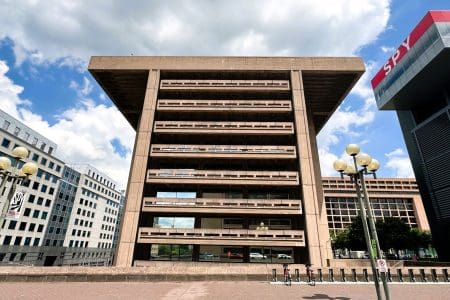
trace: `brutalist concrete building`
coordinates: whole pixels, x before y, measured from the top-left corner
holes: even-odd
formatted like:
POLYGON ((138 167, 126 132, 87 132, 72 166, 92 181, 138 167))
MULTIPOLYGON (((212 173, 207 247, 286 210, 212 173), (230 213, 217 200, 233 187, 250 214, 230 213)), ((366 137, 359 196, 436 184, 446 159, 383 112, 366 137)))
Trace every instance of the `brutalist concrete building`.
POLYGON ((449 261, 450 257, 449 245, 450 235, 450 85, 450 11, 429 11, 372 80, 372 84, 379 109, 387 110, 396 110, 417 180, 429 222, 435 246, 441 259, 449 261))
POLYGON ((360 58, 262 57, 92 57, 88 69, 137 132, 127 192, 124 216, 116 262, 117 266, 137 266, 153 260, 229 262, 302 263, 310 262, 321 267, 331 255, 330 242, 319 164, 316 135, 362 74, 365 68, 360 58))

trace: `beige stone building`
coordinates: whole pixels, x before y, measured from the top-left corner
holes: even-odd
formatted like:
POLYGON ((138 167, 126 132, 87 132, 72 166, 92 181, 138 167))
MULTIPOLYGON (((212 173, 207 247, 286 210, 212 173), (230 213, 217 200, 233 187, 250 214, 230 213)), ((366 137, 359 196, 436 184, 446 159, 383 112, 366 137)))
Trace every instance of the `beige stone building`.
POLYGON ((120 266, 142 265, 151 260, 213 261, 222 262, 312 263, 321 267, 331 255, 330 240, 322 188, 316 141, 316 135, 365 70, 361 58, 257 57, 92 57, 88 69, 137 132, 116 264, 120 266))
MULTIPOLYGON (((425 231, 429 231, 430 229, 418 187, 415 179, 405 178, 382 178, 372 179, 366 178, 365 180, 374 216, 376 220, 391 217, 399 218, 406 222, 410 227, 419 229, 425 231)), ((352 219, 358 216, 358 206, 354 184, 349 178, 343 179, 337 177, 323 177, 323 187, 328 219, 328 228, 334 233, 345 228, 351 224, 352 219)))

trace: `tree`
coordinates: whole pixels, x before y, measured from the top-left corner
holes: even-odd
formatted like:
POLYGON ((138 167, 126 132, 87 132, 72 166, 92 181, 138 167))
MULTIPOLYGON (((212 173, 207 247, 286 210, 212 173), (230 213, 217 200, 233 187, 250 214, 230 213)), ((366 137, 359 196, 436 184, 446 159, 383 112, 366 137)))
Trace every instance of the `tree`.
POLYGON ((332 234, 333 248, 336 249, 341 249, 350 248, 349 244, 348 235, 348 230, 346 229, 341 231, 340 231, 336 234, 332 234))
POLYGON ((348 246, 350 249, 359 250, 366 249, 367 247, 366 245, 364 231, 362 221, 360 217, 358 217, 353 219, 348 229, 348 233, 347 237, 348 241, 348 246))
POLYGON ((411 237, 410 232, 411 230, 408 224, 407 224, 402 220, 398 218, 387 217, 383 220, 379 220, 376 222, 376 226, 378 237, 380 244, 380 248, 384 250, 394 249, 396 250, 405 249, 409 247, 411 237))

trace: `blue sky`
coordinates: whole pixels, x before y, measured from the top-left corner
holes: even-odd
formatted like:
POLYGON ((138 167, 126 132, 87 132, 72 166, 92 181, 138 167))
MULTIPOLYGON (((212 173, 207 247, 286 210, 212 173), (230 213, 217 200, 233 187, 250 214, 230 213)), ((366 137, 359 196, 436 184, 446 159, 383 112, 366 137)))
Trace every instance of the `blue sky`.
POLYGON ((362 56, 366 64, 367 72, 318 136, 323 175, 334 175, 331 166, 334 159, 342 156, 346 144, 353 142, 361 144, 362 149, 381 161, 380 176, 413 176, 409 160, 395 112, 377 110, 370 85, 371 78, 429 9, 449 9, 448 1, 327 0, 309 1, 135 1, 132 5, 121 1, 99 1, 92 3, 53 1, 22 1, 20 7, 14 2, 0 0, 0 107, 58 144, 58 156, 69 162, 89 162, 125 186, 134 139, 134 132, 86 70, 88 60, 91 55, 212 55, 362 56))

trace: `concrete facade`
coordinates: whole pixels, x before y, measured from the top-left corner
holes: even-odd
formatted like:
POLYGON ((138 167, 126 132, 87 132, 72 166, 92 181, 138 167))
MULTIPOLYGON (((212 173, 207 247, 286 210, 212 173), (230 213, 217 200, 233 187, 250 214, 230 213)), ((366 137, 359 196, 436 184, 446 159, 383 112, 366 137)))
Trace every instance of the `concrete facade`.
POLYGON ((170 260, 240 262, 278 262, 312 263, 317 266, 325 265, 331 254, 325 204, 323 198, 316 140, 315 136, 364 71, 364 66, 360 58, 241 57, 92 57, 89 66, 90 72, 136 130, 136 138, 127 191, 125 209, 116 262, 117 266, 129 267, 153 260, 170 260), (164 222, 169 218, 173 220, 171 226, 164 222))

